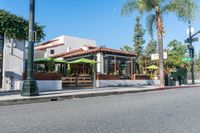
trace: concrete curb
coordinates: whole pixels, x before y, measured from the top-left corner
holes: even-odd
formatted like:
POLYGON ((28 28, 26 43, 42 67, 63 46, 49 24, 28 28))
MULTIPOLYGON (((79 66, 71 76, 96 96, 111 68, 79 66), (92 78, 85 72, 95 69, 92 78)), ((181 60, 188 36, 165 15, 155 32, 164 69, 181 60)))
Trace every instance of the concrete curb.
POLYGON ((60 101, 70 99, 84 98, 95 97, 102 96, 119 95, 131 93, 148 92, 153 91, 157 91, 173 89, 190 88, 196 88, 200 87, 200 85, 192 85, 190 86, 182 86, 164 87, 160 87, 152 89, 136 90, 115 90, 99 92, 97 91, 95 92, 93 91, 85 93, 75 94, 66 94, 45 96, 27 97, 22 97, 14 99, 4 100, 0 100, 0 106, 16 105, 21 104, 39 103, 44 102, 60 101))

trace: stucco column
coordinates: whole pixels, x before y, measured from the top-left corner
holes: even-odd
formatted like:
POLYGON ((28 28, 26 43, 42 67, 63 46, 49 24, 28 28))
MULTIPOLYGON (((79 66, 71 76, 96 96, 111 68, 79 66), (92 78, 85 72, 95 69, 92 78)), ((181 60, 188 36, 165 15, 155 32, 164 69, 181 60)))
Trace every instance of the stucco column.
POLYGON ((103 54, 101 53, 97 53, 97 74, 104 74, 104 61, 103 54))

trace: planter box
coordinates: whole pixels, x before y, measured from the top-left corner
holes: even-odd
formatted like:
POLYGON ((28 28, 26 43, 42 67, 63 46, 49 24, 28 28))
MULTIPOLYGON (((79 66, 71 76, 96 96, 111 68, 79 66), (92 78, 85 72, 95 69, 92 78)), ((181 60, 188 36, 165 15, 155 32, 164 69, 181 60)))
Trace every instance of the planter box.
POLYGON ((120 76, 118 75, 106 75, 100 74, 102 75, 97 75, 97 80, 116 80, 120 79, 120 76))
POLYGON ((150 75, 146 75, 136 74, 134 75, 133 75, 132 79, 135 80, 150 80, 150 75))
MULTIPOLYGON (((61 80, 61 76, 62 77, 60 73, 55 73, 51 72, 53 73, 49 72, 34 72, 34 79, 37 80, 61 80)), ((27 73, 23 74, 23 80, 27 79, 26 78, 26 74, 27 73)))

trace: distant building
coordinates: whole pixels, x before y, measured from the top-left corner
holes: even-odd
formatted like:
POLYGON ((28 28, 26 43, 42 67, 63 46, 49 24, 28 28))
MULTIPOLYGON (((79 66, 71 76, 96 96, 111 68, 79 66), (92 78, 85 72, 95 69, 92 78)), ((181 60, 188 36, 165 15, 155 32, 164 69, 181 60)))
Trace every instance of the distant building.
POLYGON ((27 42, 11 39, 9 39, 4 36, 1 36, 0 34, 0 87, 1 87, 0 91, 11 91, 16 89, 16 85, 17 81, 22 80, 22 76, 25 70, 25 43, 27 42))
POLYGON ((75 37, 63 35, 61 36, 56 38, 40 44, 36 45, 34 49, 36 49, 35 50, 34 58, 43 58, 48 57, 52 55, 61 53, 66 52, 68 52, 72 50, 82 48, 84 46, 90 46, 95 47, 96 45, 96 41, 82 38, 75 37))

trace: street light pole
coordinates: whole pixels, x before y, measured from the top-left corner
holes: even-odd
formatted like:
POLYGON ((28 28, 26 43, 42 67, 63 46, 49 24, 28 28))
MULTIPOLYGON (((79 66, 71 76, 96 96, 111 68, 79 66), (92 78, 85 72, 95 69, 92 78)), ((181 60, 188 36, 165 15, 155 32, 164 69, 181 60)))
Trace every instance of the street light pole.
POLYGON ((192 38, 191 27, 191 23, 189 19, 189 39, 190 37, 189 41, 190 39, 189 44, 189 53, 191 60, 190 62, 191 66, 190 72, 191 71, 192 84, 195 84, 194 77, 194 62, 193 57, 194 59, 194 48, 192 44, 192 38))
POLYGON ((28 61, 27 74, 27 78, 24 82, 23 84, 22 91, 21 95, 24 96, 35 96, 39 95, 38 90, 37 83, 35 79, 34 81, 33 72, 33 66, 34 50, 34 31, 35 15, 35 0, 30 0, 30 8, 29 25, 29 32, 28 49, 28 61))

